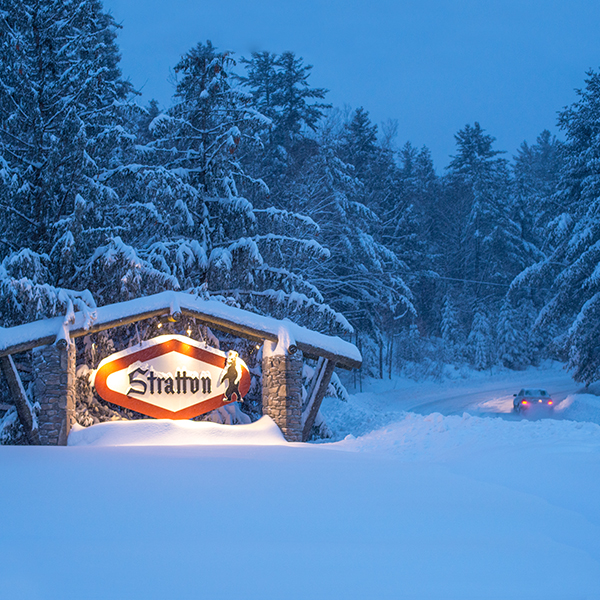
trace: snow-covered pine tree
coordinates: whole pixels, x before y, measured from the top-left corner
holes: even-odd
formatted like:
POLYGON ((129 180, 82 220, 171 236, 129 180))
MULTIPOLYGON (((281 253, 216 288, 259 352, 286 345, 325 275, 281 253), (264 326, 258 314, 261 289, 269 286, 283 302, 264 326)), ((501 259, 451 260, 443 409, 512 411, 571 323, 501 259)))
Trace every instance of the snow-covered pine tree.
MULTIPOLYGON (((270 119, 270 126, 261 133, 262 152, 244 153, 241 158, 248 172, 258 174, 268 185, 270 192, 268 201, 278 208, 290 211, 291 207, 280 203, 280 190, 285 189, 290 181, 301 175, 304 160, 309 159, 316 150, 316 142, 308 136, 308 132, 314 132, 328 105, 318 101, 325 97, 327 90, 310 86, 308 79, 313 66, 304 64, 303 59, 290 51, 279 55, 265 51, 252 53, 251 57, 242 61, 246 68, 246 75, 237 77, 252 96, 255 108, 270 119)), ((244 192, 257 207, 264 207, 265 198, 255 193, 255 189, 245 187, 244 192)))
MULTIPOLYGON (((119 57, 115 42, 117 26, 97 0, 36 2, 11 0, 4 3, 0 17, 2 59, 0 63, 0 155, 3 168, 0 181, 3 210, 0 216, 0 238, 5 240, 0 252, 5 255, 1 272, 4 324, 67 310, 71 301, 83 307, 90 297, 57 289, 73 284, 78 264, 91 253, 110 227, 106 217, 114 199, 114 192, 100 181, 103 170, 127 158, 134 146, 123 127, 120 107, 132 91, 130 84, 122 79, 118 67, 119 57)), ((86 285, 77 281, 77 287, 86 285)))
MULTIPOLYGON (((328 122, 319 121, 326 106, 318 102, 325 95, 325 90, 310 87, 308 79, 310 69, 291 53, 285 53, 279 57, 266 53, 256 53, 246 62, 248 76, 242 80, 249 88, 259 107, 264 107, 274 122, 275 134, 266 136, 261 163, 248 163, 249 169, 262 170, 270 189, 270 201, 279 209, 296 214, 309 214, 318 227, 318 240, 331 250, 330 259, 306 263, 302 272, 305 278, 322 290, 325 300, 338 310, 349 316, 354 328, 358 327, 366 337, 364 349, 373 346, 373 354, 367 351, 372 364, 379 363, 379 373, 383 371, 384 330, 394 330, 396 317, 414 311, 412 297, 399 272, 400 261, 380 240, 380 221, 369 205, 365 193, 367 189, 357 176, 357 169, 347 161, 349 151, 354 145, 341 143, 348 133, 344 123, 332 131, 330 112, 328 122), (311 133, 318 124, 317 133, 311 133)), ((387 163, 381 165, 379 172, 393 164, 390 152, 377 148, 375 152, 388 157, 387 163)), ((375 175, 370 181, 379 184, 375 175)))
POLYGON ((467 345, 471 361, 474 367, 479 370, 483 370, 490 367, 493 363, 494 358, 493 353, 493 341, 489 319, 484 307, 480 305, 476 308, 470 333, 467 341, 467 345))
POLYGON ((325 109, 331 106, 317 101, 324 99, 327 89, 311 87, 308 82, 312 65, 305 65, 302 58, 296 56, 294 52, 286 51, 277 57, 276 64, 278 68, 277 87, 274 93, 274 103, 278 110, 275 116, 275 135, 277 140, 285 146, 297 139, 304 126, 315 131, 325 109))
MULTIPOLYGON (((246 307, 279 316, 292 313, 315 328, 349 328, 345 319, 326 305, 319 290, 303 276, 304 265, 328 258, 329 252, 314 239, 318 229, 314 221, 292 211, 266 205, 257 210, 240 191, 254 188, 255 195, 265 194, 269 191, 261 179, 248 174, 241 157, 261 150, 261 138, 271 122, 254 107, 251 93, 243 90, 231 73, 235 63, 231 53, 218 51, 211 43, 200 43, 184 56, 175 69, 179 76, 174 107, 155 118, 150 127, 156 139, 151 144, 151 154, 173 176, 182 177, 194 200, 194 206, 186 205, 192 223, 195 217, 202 218, 208 237, 202 271, 196 275, 195 287, 205 284, 207 293, 231 297, 246 307)), ((163 251, 157 247, 154 256, 163 251)))
POLYGON ((450 362, 456 362, 463 356, 465 340, 464 327, 462 323, 454 300, 448 291, 444 298, 440 325, 441 335, 448 358, 450 362))
MULTIPOLYGON (((398 153, 399 167, 395 176, 397 180, 396 186, 391 186, 380 209, 383 221, 383 240, 409 267, 411 271, 426 270, 431 269, 433 259, 435 255, 435 248, 431 248, 428 238, 428 230, 427 209, 436 200, 433 196, 440 193, 440 189, 428 149, 424 147, 420 151, 407 142, 398 153), (393 197, 391 191, 395 192, 393 197)), ((390 159, 390 169, 394 163, 390 159)))
MULTIPOLYGON (((513 169, 513 212, 514 220, 520 224, 522 238, 539 250, 538 267, 542 256, 552 254, 557 239, 549 226, 562 211, 556 193, 563 157, 562 145, 545 129, 538 137, 536 143, 531 146, 524 141, 514 159, 513 169)), ((547 277, 553 269, 533 267, 532 271, 526 270, 515 278, 505 299, 498 330, 499 358, 507 365, 524 366, 537 359, 543 338, 548 336, 548 331, 544 336, 539 329, 533 330, 535 316, 549 299, 548 289, 552 281, 547 277), (513 335, 512 331, 519 331, 518 338, 514 344, 508 341, 513 335), (528 277, 535 272, 535 277, 528 277)))
POLYGON ((434 169, 429 150, 425 147, 417 151, 408 141, 398 152, 398 168, 392 162, 389 167, 397 172, 389 178, 390 184, 379 209, 379 213, 382 220, 381 241, 394 252, 405 268, 402 275, 413 293, 421 332, 427 335, 438 331, 439 325, 443 286, 438 277, 439 262, 441 250, 439 240, 434 230, 439 224, 440 215, 434 215, 431 209, 437 205, 441 196, 441 185, 434 169))
POLYGON ((380 221, 377 216, 364 202, 365 186, 355 174, 354 168, 343 159, 344 151, 337 136, 331 135, 326 122, 316 137, 318 151, 304 163, 303 175, 287 193, 290 202, 294 202, 300 212, 309 212, 321 228, 320 240, 331 250, 331 258, 318 265, 311 280, 322 290, 327 301, 347 316, 352 324, 364 338, 362 345, 368 367, 382 374, 384 362, 385 333, 393 330, 396 322, 395 318, 414 311, 411 292, 405 284, 399 271, 399 261, 393 252, 386 248, 377 238, 380 221))
POLYGON ((552 251, 552 241, 548 233, 548 226, 563 210, 556 205, 555 195, 562 163, 562 144, 548 130, 544 130, 538 137, 535 144, 530 146, 524 141, 515 156, 513 166, 515 198, 515 220, 520 224, 523 237, 546 253, 552 251))
POLYGON ((508 296, 503 302, 496 325, 497 353, 499 362, 510 369, 522 369, 532 363, 535 356, 533 345, 530 339, 533 322, 531 318, 531 302, 522 301, 516 309, 512 306, 508 296))
POLYGON ((377 141, 377 135, 378 129, 376 124, 372 123, 368 112, 363 107, 359 107, 351 115, 345 127, 340 147, 340 152, 344 160, 353 166, 355 175, 362 181, 372 179, 380 157, 377 141))
MULTIPOLYGON (((363 329, 381 347, 383 322, 393 323, 394 310, 401 314, 408 305, 412 311, 411 296, 399 274, 392 271, 388 266, 399 261, 376 238, 378 220, 374 212, 368 208, 364 194, 365 188, 356 176, 356 170, 344 160, 344 153, 337 135, 331 135, 326 124, 321 123, 317 134, 310 133, 317 125, 327 105, 317 102, 324 97, 325 90, 310 87, 308 80, 311 67, 305 65, 292 53, 285 53, 278 57, 267 53, 255 53, 246 63, 248 76, 243 80, 260 107, 264 106, 273 120, 275 132, 265 144, 260 169, 264 167, 270 192, 269 200, 279 209, 294 214, 309 214, 318 227, 318 240, 331 251, 331 256, 323 261, 306 262, 302 271, 304 278, 322 290, 325 300, 338 310, 349 314, 353 325, 363 329), (389 310, 373 308, 379 302, 389 310)), ((256 169, 256 164, 249 163, 249 169, 256 169)))
MULTIPOLYGON (((252 107, 250 95, 234 84, 231 72, 235 62, 231 53, 218 51, 209 40, 206 44, 199 43, 187 53, 174 68, 178 78, 174 105, 167 113, 159 115, 150 126, 156 138, 154 146, 161 151, 161 163, 186 175, 190 183, 206 196, 227 200, 238 197, 237 182, 246 176, 239 162, 238 148, 242 141, 252 142, 255 133, 268 125, 269 120, 252 107)), ((238 218, 243 217, 243 213, 238 213, 238 218)), ((244 221, 238 224, 243 227, 244 221)))
POLYGON ((245 67, 247 75, 243 76, 238 76, 239 81, 250 90, 253 99, 253 103, 256 109, 273 121, 277 120, 279 106, 277 106, 277 100, 280 83, 280 77, 278 59, 277 55, 268 51, 252 52, 250 59, 242 57, 240 61, 245 67))
POLYGON ((335 147, 322 144, 318 154, 305 164, 304 175, 289 188, 289 201, 299 213, 306 212, 319 224, 319 239, 330 251, 330 255, 326 260, 313 263, 306 277, 319 288, 330 305, 348 316, 352 324, 364 333, 374 335, 379 327, 375 306, 379 303, 396 307, 403 312, 407 305, 412 309, 410 292, 399 278, 394 281, 394 274, 386 269, 386 264, 395 262, 395 256, 375 241, 370 231, 377 219, 373 213, 358 201, 361 187, 348 165, 337 156, 335 147))
MULTIPOLYGON (((486 133, 476 122, 474 126, 468 125, 456 135, 457 143, 457 153, 449 165, 446 180, 446 198, 452 202, 453 208, 447 221, 446 254, 449 258, 444 275, 462 282, 462 296, 461 305, 464 310, 473 305, 477 306, 480 314, 478 318, 473 317, 473 328, 482 323, 481 314, 499 314, 502 299, 509 284, 517 274, 540 257, 541 253, 534 245, 523 238, 520 227, 512 218, 511 190, 507 160, 498 157, 499 152, 493 149, 494 138, 486 133)), ((476 340, 480 333, 473 330, 471 340, 476 340)), ((471 356, 481 365, 476 352, 472 351, 471 356)))
POLYGON ((570 367, 574 369, 574 378, 587 384, 600 379, 600 346, 598 342, 600 331, 600 216, 600 131, 600 73, 588 71, 585 88, 578 90, 579 99, 559 114, 559 125, 565 134, 564 159, 557 190, 552 199, 555 217, 549 226, 555 250, 546 258, 521 275, 515 285, 542 286, 548 281, 553 281, 551 297, 538 318, 538 326, 553 335, 555 343, 568 357, 570 367))
POLYGON ((457 152, 448 168, 449 185, 454 189, 455 197, 460 204, 459 211, 465 215, 460 242, 460 254, 461 262, 458 272, 462 278, 478 282, 507 283, 526 266, 539 256, 536 247, 523 240, 519 226, 511 219, 509 175, 506 159, 498 158, 499 151, 493 149, 494 138, 484 133, 478 122, 473 127, 468 125, 456 135, 457 152))
POLYGON ((364 324, 363 331, 375 340, 378 346, 380 373, 382 375, 383 351, 384 346, 392 347, 391 340, 401 326, 408 326, 416 313, 413 293, 409 290, 417 278, 412 270, 417 265, 424 266, 423 256, 417 256, 421 249, 417 240, 420 216, 414 203, 407 197, 403 197, 403 183, 391 149, 382 147, 377 141, 377 126, 372 123, 366 110, 359 108, 350 115, 341 132, 341 137, 336 149, 338 156, 348 165, 358 184, 350 198, 362 207, 363 219, 353 221, 358 239, 369 240, 368 251, 374 262, 369 264, 359 256, 358 262, 366 265, 371 275, 371 287, 382 289, 372 296, 364 311, 379 316, 364 324), (410 318, 401 319, 409 314, 410 318))
POLYGON ((90 294, 96 282, 84 276, 85 263, 100 244, 114 233, 115 192, 102 178, 117 165, 132 159, 135 153, 134 142, 124 125, 131 85, 121 77, 118 67, 119 56, 115 42, 117 26, 96 0, 49 2, 7 0, 0 9, 0 196, 0 238, 6 242, 0 245, 0 312, 2 325, 10 325, 58 314, 70 315, 76 308, 90 315, 96 301, 106 299, 90 294))
POLYGON ((308 80, 313 66, 304 64, 302 57, 297 57, 294 52, 287 51, 279 55, 265 51, 252 53, 250 59, 242 58, 241 63, 245 65, 247 75, 237 77, 250 91, 256 108, 263 114, 272 120, 272 134, 270 141, 288 148, 296 141, 302 137, 302 131, 306 128, 315 131, 325 109, 331 106, 318 100, 324 100, 327 89, 310 87, 308 80))

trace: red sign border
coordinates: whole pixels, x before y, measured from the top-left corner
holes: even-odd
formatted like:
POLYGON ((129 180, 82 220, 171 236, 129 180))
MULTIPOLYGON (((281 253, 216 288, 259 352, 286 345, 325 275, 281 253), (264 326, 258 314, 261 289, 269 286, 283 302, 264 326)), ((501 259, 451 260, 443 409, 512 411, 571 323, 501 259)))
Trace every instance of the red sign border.
MULTIPOLYGON (((202 401, 179 411, 172 411, 110 389, 107 384, 107 379, 109 375, 126 368, 137 361, 144 362, 171 352, 176 352, 223 369, 226 362, 226 357, 175 338, 172 338, 107 362, 98 369, 95 376, 94 385, 98 394, 106 401, 157 419, 187 420, 221 407, 227 404, 224 393, 202 401)), ((244 396, 250 388, 250 375, 246 365, 242 365, 242 377, 239 384, 240 396, 244 396)))

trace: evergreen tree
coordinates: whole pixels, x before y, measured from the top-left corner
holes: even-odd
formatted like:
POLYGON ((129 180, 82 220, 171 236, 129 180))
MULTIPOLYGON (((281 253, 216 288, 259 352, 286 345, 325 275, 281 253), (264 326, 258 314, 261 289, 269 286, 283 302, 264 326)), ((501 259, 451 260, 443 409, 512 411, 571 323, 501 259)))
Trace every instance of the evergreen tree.
POLYGON ((331 143, 331 151, 338 157, 339 165, 344 165, 345 178, 353 177, 353 185, 345 188, 347 206, 354 214, 346 212, 347 216, 334 222, 337 231, 341 222, 345 227, 339 240, 345 244, 341 252, 357 266, 343 266, 341 259, 335 270, 336 275, 352 285, 346 298, 359 299, 360 312, 356 314, 356 326, 376 347, 380 377, 383 372, 384 350, 397 330, 400 318, 408 314, 415 316, 414 296, 405 281, 410 275, 410 268, 402 259, 402 254, 409 256, 408 242, 404 248, 401 242, 414 241, 414 231, 409 231, 413 224, 409 208, 402 212, 399 207, 400 183, 392 152, 381 148, 377 142, 377 127, 371 123, 367 112, 363 108, 355 110, 341 132, 341 142, 322 138, 322 144, 331 143))
POLYGON ((193 205, 180 202, 190 216, 190 224, 201 217, 206 236, 202 241, 201 270, 196 273, 194 286, 207 285, 208 293, 232 296, 245 307, 281 316, 295 310, 300 320, 311 318, 313 327, 347 327, 347 321, 324 304, 321 292, 303 276, 304 265, 328 258, 330 252, 314 239, 318 228, 314 221, 287 209, 268 206, 255 210, 253 204, 239 192, 254 189, 256 196, 267 191, 264 182, 247 174, 241 155, 260 151, 259 139, 271 122, 253 106, 251 94, 241 89, 230 73, 235 61, 229 52, 220 52, 208 42, 199 44, 183 57, 176 69, 180 76, 175 97, 175 106, 166 114, 159 115, 149 127, 157 139, 151 144, 158 161, 165 161, 168 173, 181 177, 192 190, 193 205))
POLYGON ((502 305, 497 324, 498 359, 505 366, 512 369, 521 369, 530 364, 532 354, 529 342, 530 328, 533 323, 527 323, 528 327, 524 327, 525 323, 523 318, 520 318, 519 311, 511 306, 510 302, 507 297, 502 305))
POLYGON ((551 239, 548 235, 548 225, 563 211, 556 203, 555 194, 562 162, 561 145, 548 130, 544 130, 538 137, 535 144, 531 147, 524 141, 514 159, 515 217, 521 228, 523 237, 545 252, 552 251, 551 239))
POLYGON ((429 150, 424 146, 420 151, 407 142, 399 152, 399 169, 395 165, 388 167, 395 170, 380 210, 382 220, 381 237, 383 243, 395 253, 402 265, 401 270, 402 274, 413 293, 421 331, 428 335, 438 330, 442 298, 438 272, 441 249, 438 238, 434 233, 435 228, 439 226, 438 215, 433 214, 432 209, 440 201, 441 189, 439 179, 435 173, 429 150))
MULTIPOLYGON (((332 252, 326 260, 306 262, 303 276, 322 291, 325 299, 333 307, 348 314, 353 325, 365 333, 381 348, 383 343, 382 330, 393 323, 394 314, 403 312, 408 305, 413 310, 411 295, 394 266, 400 265, 398 258, 381 242, 380 219, 370 206, 379 201, 379 197, 367 198, 372 189, 361 179, 356 165, 352 162, 357 145, 352 137, 361 134, 359 125, 354 132, 351 124, 343 129, 343 141, 336 136, 328 137, 326 124, 314 135, 307 135, 317 124, 326 105, 309 101, 324 98, 325 90, 311 88, 308 81, 310 67, 306 67, 291 53, 284 53, 279 57, 266 53, 255 53, 246 63, 248 76, 241 80, 251 91, 258 107, 265 106, 274 122, 274 133, 267 137, 262 160, 259 164, 250 162, 249 168, 257 171, 264 168, 270 193, 269 200, 280 210, 293 214, 310 214, 318 229, 318 240, 332 252)), ((354 120, 363 120, 371 128, 372 146, 376 154, 382 153, 376 146, 376 128, 368 124, 368 113, 361 109, 354 120)), ((390 152, 385 167, 394 166, 390 152)), ((377 157, 373 156, 369 165, 376 167, 377 157)), ((369 183, 375 184, 376 178, 371 176, 369 183)))
MULTIPOLYGON (((175 71, 179 78, 175 95, 175 105, 167 113, 156 118, 151 125, 152 131, 156 138, 155 147, 161 150, 161 163, 184 174, 199 191, 211 197, 229 199, 237 197, 237 182, 245 176, 238 158, 238 147, 242 141, 251 144, 255 133, 269 121, 251 106, 251 96, 236 86, 231 74, 235 61, 229 52, 219 52, 209 40, 206 44, 200 43, 187 53, 175 67, 175 71)), ((243 213, 238 213, 237 217, 243 220, 243 213)))
POLYGON ((479 123, 472 126, 468 125, 456 135, 458 151, 449 165, 449 183, 453 199, 458 203, 457 212, 464 217, 459 243, 460 263, 457 274, 462 278, 478 282, 508 282, 535 258, 535 248, 523 240, 520 229, 510 216, 510 198, 509 175, 506 159, 498 158, 499 151, 492 149, 494 138, 485 134, 479 123))
POLYGON ((511 217, 512 209, 511 183, 506 159, 498 157, 499 152, 493 149, 494 138, 486 134, 476 122, 473 127, 468 125, 456 135, 458 152, 450 163, 446 183, 446 198, 451 201, 452 208, 446 221, 446 234, 443 238, 446 263, 443 274, 462 286, 460 305, 462 310, 467 312, 474 301, 476 308, 469 337, 470 355, 477 369, 489 365, 492 355, 491 350, 483 350, 481 345, 484 328, 490 337, 486 343, 492 344, 493 338, 487 315, 500 311, 502 299, 508 286, 515 276, 541 256, 539 250, 530 242, 524 239, 520 227, 511 217))
POLYGON ((119 57, 115 41, 117 27, 111 16, 102 12, 99 1, 73 2, 50 1, 42 3, 26 0, 8 2, 0 17, 2 60, 0 64, 0 152, 2 168, 0 196, 4 210, 0 216, 0 239, 7 240, 0 252, 13 252, 4 259, 1 274, 3 316, 6 323, 68 309, 70 302, 85 304, 90 298, 81 294, 61 292, 55 286, 73 285, 78 263, 93 252, 99 240, 104 238, 110 226, 107 220, 115 194, 102 180, 109 170, 132 155, 133 143, 123 126, 124 114, 122 107, 132 90, 131 85, 122 79, 118 66, 119 57), (20 279, 15 273, 24 273, 20 279))
MULTIPOLYGON (((303 64, 303 60, 290 51, 279 55, 268 52, 254 52, 249 59, 241 59, 246 68, 246 76, 237 77, 252 96, 255 108, 269 118, 269 125, 259 135, 259 140, 262 145, 261 151, 243 154, 242 160, 248 172, 263 179, 267 183, 270 192, 267 201, 284 210, 292 209, 282 201, 280 192, 287 187, 288 183, 301 175, 305 160, 309 160, 317 151, 316 142, 307 135, 314 132, 328 105, 317 101, 325 97, 327 90, 310 86, 309 79, 312 66, 303 64)), ((256 190, 246 185, 244 192, 256 206, 265 207, 265 194, 256 194, 256 190)))
POLYGON ((277 138, 285 145, 299 136, 304 126, 314 131, 323 114, 323 110, 331 105, 313 101, 323 99, 328 91, 324 89, 310 87, 308 80, 313 65, 304 65, 302 57, 296 57, 295 53, 287 51, 281 54, 277 59, 278 74, 274 102, 279 109, 275 118, 277 138))
POLYGON ((468 338, 467 343, 472 364, 477 370, 483 370, 490 367, 493 362, 493 349, 492 344, 491 329, 488 317, 483 306, 478 306, 475 311, 471 331, 468 338))
POLYGON ((373 179, 374 171, 378 164, 378 159, 382 155, 378 152, 377 139, 377 126, 371 122, 368 112, 360 106, 352 115, 345 128, 343 141, 340 150, 345 161, 353 166, 356 176, 363 182, 373 179))
POLYGON ((441 319, 441 336, 450 361, 454 361, 460 358, 462 352, 464 347, 465 339, 463 326, 455 302, 450 293, 446 293, 444 298, 441 319))
POLYGON ((559 114, 559 124, 565 135, 564 160, 557 191, 551 200, 557 205, 554 214, 561 213, 550 223, 555 249, 549 256, 520 277, 522 284, 536 285, 553 280, 552 295, 540 315, 537 324, 553 335, 555 343, 569 359, 569 366, 574 369, 574 378, 587 384, 600 378, 600 355, 598 343, 598 324, 600 316, 600 291, 598 271, 600 254, 600 168, 600 75, 590 70, 584 89, 578 91, 579 99, 559 114))
POLYGON ((277 105, 280 82, 280 77, 278 59, 276 54, 266 51, 260 52, 253 52, 250 59, 242 58, 240 62, 246 67, 247 76, 237 76, 244 86, 248 87, 252 95, 254 106, 264 115, 273 121, 277 119, 280 107, 277 105))

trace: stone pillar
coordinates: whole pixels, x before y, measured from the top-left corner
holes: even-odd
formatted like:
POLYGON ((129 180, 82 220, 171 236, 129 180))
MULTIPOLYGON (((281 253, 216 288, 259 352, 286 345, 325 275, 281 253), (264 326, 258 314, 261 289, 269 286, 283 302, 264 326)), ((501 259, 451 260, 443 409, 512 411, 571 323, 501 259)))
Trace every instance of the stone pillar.
POLYGON ((269 415, 281 429, 287 441, 294 442, 302 441, 301 411, 302 407, 302 375, 303 361, 300 353, 290 355, 276 355, 264 356, 262 362, 262 391, 263 415, 269 415))
POLYGON ((75 421, 75 361, 76 355, 75 344, 71 343, 68 347, 64 344, 59 344, 44 346, 33 351, 33 372, 34 376, 33 389, 34 400, 40 404, 41 410, 38 418, 40 445, 66 445, 68 436, 72 425, 75 421))

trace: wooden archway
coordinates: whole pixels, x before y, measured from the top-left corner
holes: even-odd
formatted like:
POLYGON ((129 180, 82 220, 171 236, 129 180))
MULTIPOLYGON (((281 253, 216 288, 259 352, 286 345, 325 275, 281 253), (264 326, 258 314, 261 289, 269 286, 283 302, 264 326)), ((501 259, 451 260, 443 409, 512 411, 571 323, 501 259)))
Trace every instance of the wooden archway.
MULTIPOLYGON (((294 441, 307 440, 336 365, 346 369, 360 368, 362 361, 360 353, 354 345, 337 337, 315 332, 287 320, 278 320, 210 300, 203 300, 189 293, 168 291, 153 295, 97 308, 90 314, 75 312, 68 321, 61 317, 46 319, 10 328, 0 328, 0 362, 22 423, 27 432, 31 443, 39 443, 26 396, 11 355, 43 346, 54 346, 57 352, 67 353, 72 339, 150 318, 165 316, 177 321, 186 315, 216 329, 255 341, 272 345, 287 344, 282 358, 276 360, 277 369, 286 369, 292 364, 294 351, 300 350, 304 356, 317 360, 317 371, 308 392, 308 401, 301 411, 299 422, 289 423, 278 422, 287 438, 294 441)), ((265 403, 265 389, 269 388, 268 383, 263 385, 263 406, 275 406, 279 399, 271 397, 265 403)), ((273 411, 276 423, 280 415, 291 411, 278 409, 273 411)), ((284 397, 283 402, 301 404, 301 399, 284 397)), ((297 395, 298 385, 290 385, 291 395, 297 395)))

